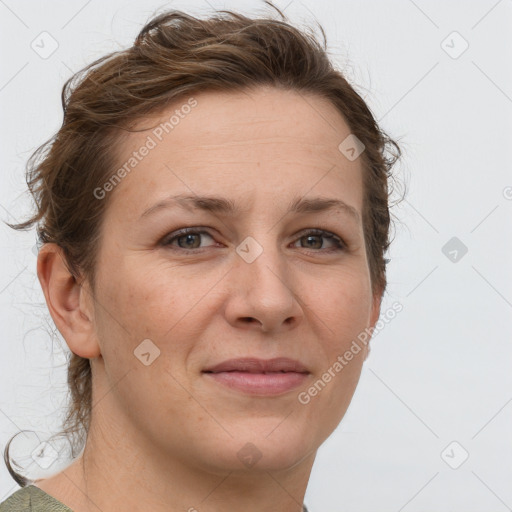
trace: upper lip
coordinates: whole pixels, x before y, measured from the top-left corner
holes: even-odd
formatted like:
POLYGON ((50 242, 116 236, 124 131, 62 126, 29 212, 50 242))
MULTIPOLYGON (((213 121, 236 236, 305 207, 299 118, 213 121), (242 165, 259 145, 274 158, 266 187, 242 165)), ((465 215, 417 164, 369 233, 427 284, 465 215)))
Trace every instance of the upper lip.
POLYGON ((288 372, 309 373, 306 367, 298 361, 293 359, 282 357, 265 360, 251 357, 244 358, 232 359, 226 360, 216 365, 205 368, 202 372, 208 372, 215 373, 231 371, 239 371, 253 373, 278 372, 288 372))

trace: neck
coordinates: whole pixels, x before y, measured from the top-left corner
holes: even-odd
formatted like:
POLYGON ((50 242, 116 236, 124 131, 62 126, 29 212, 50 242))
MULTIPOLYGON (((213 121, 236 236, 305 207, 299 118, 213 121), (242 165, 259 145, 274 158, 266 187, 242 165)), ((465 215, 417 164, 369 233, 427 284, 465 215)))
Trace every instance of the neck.
POLYGON ((304 497, 316 453, 312 452, 290 468, 282 469, 270 468, 257 464, 251 468, 242 468, 234 460, 232 469, 219 469, 188 457, 163 455, 161 449, 148 446, 137 432, 113 422, 97 423, 94 419, 104 417, 103 413, 93 416, 84 452, 70 467, 52 479, 36 485, 64 503, 75 512, 92 512, 130 509, 136 511, 151 510, 155 512, 219 512, 227 510, 243 510, 247 512, 302 512, 304 497))
POLYGON ((155 512, 176 512, 185 510, 189 512, 219 512, 227 510, 243 510, 249 512, 277 511, 284 512, 301 512, 305 492, 314 460, 314 453, 291 469, 277 471, 248 469, 243 470, 219 471, 201 467, 199 463, 167 457, 163 459, 161 455, 143 452, 135 446, 125 446, 122 438, 112 442, 109 431, 108 443, 104 436, 92 438, 83 454, 84 480, 87 494, 101 510, 124 510, 128 503, 138 503, 141 510, 151 510, 155 512))

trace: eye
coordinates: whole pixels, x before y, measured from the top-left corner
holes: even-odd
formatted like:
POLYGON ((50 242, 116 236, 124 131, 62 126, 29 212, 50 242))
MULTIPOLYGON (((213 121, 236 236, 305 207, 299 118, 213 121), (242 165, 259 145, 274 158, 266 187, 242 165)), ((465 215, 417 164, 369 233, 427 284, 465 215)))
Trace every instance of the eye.
MULTIPOLYGON (((341 238, 331 232, 319 229, 309 229, 300 236, 295 243, 300 242, 300 248, 310 249, 317 253, 321 248, 325 252, 341 251, 347 249, 341 238), (326 243, 323 239, 328 240, 327 245, 331 244, 331 247, 325 247, 326 243)), ((202 237, 206 236, 212 240, 214 238, 206 231, 194 227, 192 228, 184 228, 178 231, 171 233, 172 236, 167 237, 162 240, 161 245, 178 250, 191 250, 201 249, 209 246, 201 246, 202 237)), ((215 243, 210 245, 212 247, 215 243)))
POLYGON ((301 243, 301 247, 309 249, 316 249, 314 250, 323 249, 328 252, 343 250, 345 249, 345 244, 339 237, 332 233, 321 229, 311 229, 302 234, 298 241, 299 242, 305 241, 306 246, 301 243), (322 238, 327 239, 335 247, 325 248, 322 238))
POLYGON ((200 245, 201 241, 201 237, 205 235, 213 240, 213 239, 209 233, 205 231, 199 230, 196 228, 185 228, 174 233, 172 237, 166 238, 162 241, 162 245, 166 246, 170 246, 177 247, 178 249, 197 249, 202 247, 200 245), (173 242, 177 241, 177 246, 173 242))

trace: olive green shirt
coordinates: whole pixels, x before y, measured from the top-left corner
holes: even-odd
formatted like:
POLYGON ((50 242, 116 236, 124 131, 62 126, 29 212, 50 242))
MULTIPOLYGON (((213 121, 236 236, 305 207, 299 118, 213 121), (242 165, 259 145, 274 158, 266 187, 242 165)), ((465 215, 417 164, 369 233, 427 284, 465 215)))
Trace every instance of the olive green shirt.
POLYGON ((41 489, 34 485, 29 485, 19 489, 11 495, 4 501, 0 505, 0 512, 73 512, 70 508, 54 498, 41 489))
MULTIPOLYGON (((34 485, 29 485, 19 489, 11 495, 4 501, 0 503, 0 512, 73 512, 70 508, 54 498, 41 489, 34 485)), ((308 512, 307 508, 304 506, 302 511, 308 512)))

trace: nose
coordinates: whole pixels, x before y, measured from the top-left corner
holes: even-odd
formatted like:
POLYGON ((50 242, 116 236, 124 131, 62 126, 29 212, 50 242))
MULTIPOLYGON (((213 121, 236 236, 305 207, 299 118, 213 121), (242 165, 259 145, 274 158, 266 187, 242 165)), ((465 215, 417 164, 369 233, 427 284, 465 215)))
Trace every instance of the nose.
POLYGON ((277 248, 273 249, 267 247, 251 262, 236 254, 233 268, 229 274, 231 292, 225 310, 225 314, 229 323, 238 328, 253 329, 268 333, 296 327, 301 321, 303 314, 303 310, 296 294, 299 284, 292 274, 290 267, 286 265, 285 257, 277 248))

